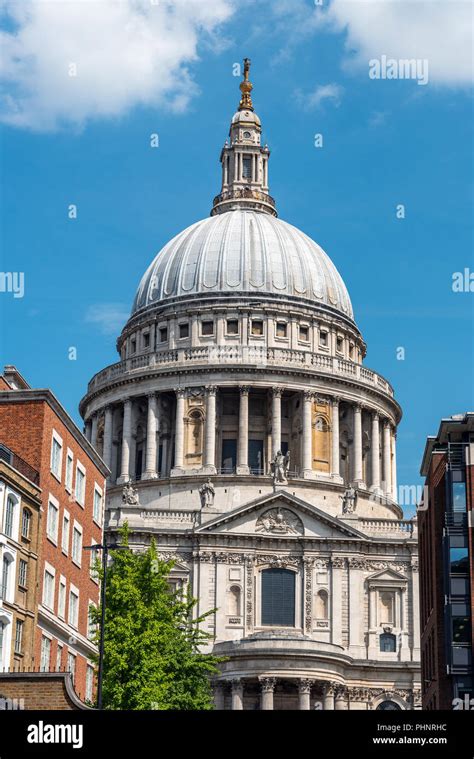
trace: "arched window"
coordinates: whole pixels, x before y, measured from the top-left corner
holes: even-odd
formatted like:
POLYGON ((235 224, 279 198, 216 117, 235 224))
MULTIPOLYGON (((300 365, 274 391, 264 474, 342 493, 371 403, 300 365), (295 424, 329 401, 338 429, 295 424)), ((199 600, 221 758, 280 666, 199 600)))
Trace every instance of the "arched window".
POLYGON ((32 515, 29 509, 24 508, 22 514, 22 523, 21 534, 23 538, 28 539, 29 537, 31 523, 31 519, 32 515))
POLYGON ((0 667, 1 669, 3 665, 4 653, 4 645, 6 642, 6 636, 5 631, 6 625, 1 619, 0 622, 0 667))
POLYGON ((12 496, 8 496, 7 501, 5 512, 4 527, 4 532, 7 537, 13 537, 13 525, 14 515, 15 501, 12 496))
POLYGON ((241 591, 240 587, 236 586, 232 586, 228 592, 227 599, 227 612, 228 616, 234 616, 238 617, 241 613, 241 591))
POLYGON ((10 566, 11 560, 7 556, 3 556, 2 567, 0 586, 0 598, 6 600, 7 600, 8 589, 9 575, 10 566))
POLYGON ((328 594, 326 590, 321 589, 317 594, 316 599, 316 606, 315 610, 316 618, 322 620, 328 619, 328 594))
POLYGON ((380 651, 385 652, 396 652, 396 636, 390 633, 385 633, 380 636, 380 651))
POLYGON ((289 570, 278 568, 262 570, 261 625, 294 627, 295 623, 295 573, 289 570))

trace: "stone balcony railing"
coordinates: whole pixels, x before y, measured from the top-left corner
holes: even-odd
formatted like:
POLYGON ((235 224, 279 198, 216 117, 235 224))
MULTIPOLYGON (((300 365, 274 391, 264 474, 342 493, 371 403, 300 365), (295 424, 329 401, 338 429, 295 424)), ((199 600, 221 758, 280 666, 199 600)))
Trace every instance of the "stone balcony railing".
POLYGON ((393 388, 385 378, 362 365, 340 358, 307 351, 259 346, 203 346, 201 347, 172 349, 139 355, 111 365, 94 375, 88 386, 88 393, 93 392, 117 379, 122 379, 127 375, 142 374, 146 370, 155 371, 161 368, 173 367, 177 370, 198 365, 202 366, 217 367, 228 364, 261 367, 271 367, 312 369, 320 373, 353 379, 362 384, 381 391, 393 397, 393 388))
POLYGON ((417 534, 417 526, 416 521, 411 520, 385 519, 369 519, 363 518, 359 520, 358 525, 362 532, 370 534, 375 534, 380 537, 388 538, 392 537, 399 538, 404 535, 408 538, 416 538, 417 534))

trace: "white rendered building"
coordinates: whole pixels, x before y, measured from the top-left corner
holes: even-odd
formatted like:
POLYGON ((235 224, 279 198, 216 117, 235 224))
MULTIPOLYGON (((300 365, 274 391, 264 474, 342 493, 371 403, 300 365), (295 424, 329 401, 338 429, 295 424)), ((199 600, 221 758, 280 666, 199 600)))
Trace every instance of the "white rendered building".
POLYGON ((261 123, 253 109, 246 62, 241 100, 221 154, 222 186, 209 217, 180 232, 156 256, 139 284, 132 312, 117 342, 121 361, 95 374, 80 405, 88 436, 112 471, 107 503, 109 536, 128 520, 133 546, 144 547, 154 535, 163 556, 177 559, 173 573, 176 583, 189 583, 200 613, 218 608, 205 624, 212 638, 208 649, 228 657, 215 684, 216 707, 228 709, 411 709, 419 706, 419 643, 416 521, 404 519, 397 501, 395 441, 401 411, 388 381, 362 364, 367 348, 354 320, 350 299, 341 277, 324 251, 300 230, 278 219, 274 201, 269 194, 269 148, 260 143, 261 123), (123 486, 131 480, 135 490, 123 486))

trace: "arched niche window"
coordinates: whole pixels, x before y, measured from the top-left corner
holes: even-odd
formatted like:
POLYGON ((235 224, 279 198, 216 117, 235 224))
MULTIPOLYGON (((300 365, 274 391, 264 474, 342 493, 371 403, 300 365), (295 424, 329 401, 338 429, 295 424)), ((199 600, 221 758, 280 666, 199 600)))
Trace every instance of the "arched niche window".
POLYGON ((262 571, 261 586, 262 593, 261 602, 261 624, 271 626, 283 626, 294 627, 295 623, 295 572, 281 568, 267 569, 262 571))
POLYGON ((241 590, 239 586, 233 585, 235 586, 231 586, 227 594, 227 612, 228 616, 232 616, 239 617, 241 614, 241 590))
POLYGON ((316 618, 320 620, 324 620, 328 619, 328 592, 323 589, 318 591, 316 597, 315 612, 316 618))
POLYGON ((192 446, 193 452, 196 453, 200 452, 202 448, 202 414, 196 410, 190 413, 191 434, 192 446))
POLYGON ((4 531, 6 536, 12 538, 13 534, 14 514, 16 502, 14 496, 8 495, 7 501, 5 509, 4 526, 4 531))
POLYGON ((22 513, 22 517, 21 534, 24 539, 29 539, 30 535, 31 524, 32 514, 30 510, 24 507, 22 513))
POLYGON ((11 565, 13 560, 11 556, 4 555, 2 561, 0 580, 0 599, 9 601, 9 586, 11 565))
POLYGON ((380 651, 385 652, 389 652, 393 653, 396 652, 396 636, 390 633, 383 633, 380 637, 380 651))
POLYGON ((380 595, 380 624, 389 624, 393 625, 395 623, 394 616, 394 594, 391 592, 382 592, 380 595))

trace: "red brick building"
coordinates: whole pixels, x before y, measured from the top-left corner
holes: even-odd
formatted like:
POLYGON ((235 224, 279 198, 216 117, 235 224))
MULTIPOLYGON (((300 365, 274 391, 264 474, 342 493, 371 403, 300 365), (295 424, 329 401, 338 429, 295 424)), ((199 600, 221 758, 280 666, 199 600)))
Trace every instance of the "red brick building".
POLYGON ((109 471, 99 456, 49 389, 32 390, 14 367, 6 367, 0 382, 0 443, 13 451, 38 472, 42 506, 41 511, 37 607, 34 646, 34 667, 44 671, 71 670, 76 692, 81 699, 92 699, 95 687, 92 659, 96 649, 91 640, 93 632, 89 617, 89 606, 99 604, 99 585, 92 568, 95 551, 85 551, 83 547, 102 542, 106 477, 109 471))
POLYGON ((441 420, 437 437, 428 437, 420 472, 426 478, 424 496, 418 515, 420 571, 420 602, 422 685, 422 708, 430 710, 464 708, 474 696, 474 691, 472 613, 474 608, 474 412, 441 420))

